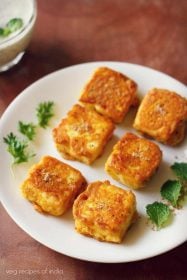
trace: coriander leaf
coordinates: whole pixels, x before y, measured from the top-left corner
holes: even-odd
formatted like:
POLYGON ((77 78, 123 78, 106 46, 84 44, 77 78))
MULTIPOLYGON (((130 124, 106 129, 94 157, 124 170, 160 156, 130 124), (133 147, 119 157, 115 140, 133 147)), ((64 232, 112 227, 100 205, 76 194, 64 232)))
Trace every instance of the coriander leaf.
POLYGON ((146 207, 146 212, 152 222, 160 229, 168 219, 170 215, 171 211, 170 212, 169 206, 168 206, 161 202, 155 202, 151 204, 148 204, 146 207))
POLYGON ((7 151, 12 155, 14 159, 14 163, 16 163, 27 162, 29 158, 34 156, 32 153, 32 155, 27 153, 26 150, 27 146, 28 146, 26 142, 25 141, 21 141, 18 137, 11 132, 7 135, 8 136, 3 138, 4 142, 5 143, 6 143, 8 147, 7 146, 7 151))
POLYGON ((35 130, 36 130, 36 126, 32 123, 24 123, 20 121, 19 120, 18 126, 18 130, 30 140, 34 140, 33 139, 36 133, 35 130))
POLYGON ((176 207, 177 206, 180 195, 181 195, 182 185, 180 182, 181 181, 173 180, 169 180, 165 182, 161 188, 161 194, 162 198, 163 198, 169 201, 172 205, 172 206, 176 207))
POLYGON ((6 25, 7 29, 11 30, 10 31, 10 33, 14 32, 20 29, 23 25, 23 20, 20 18, 14 18, 10 20, 6 25))
POLYGON ((179 179, 183 181, 187 181, 187 163, 182 163, 184 162, 178 163, 175 162, 171 167, 171 168, 179 179))
POLYGON ((46 128, 48 125, 50 119, 54 114, 53 110, 54 108, 54 102, 49 101, 47 102, 43 102, 39 104, 36 110, 37 112, 38 123, 41 127, 46 128))

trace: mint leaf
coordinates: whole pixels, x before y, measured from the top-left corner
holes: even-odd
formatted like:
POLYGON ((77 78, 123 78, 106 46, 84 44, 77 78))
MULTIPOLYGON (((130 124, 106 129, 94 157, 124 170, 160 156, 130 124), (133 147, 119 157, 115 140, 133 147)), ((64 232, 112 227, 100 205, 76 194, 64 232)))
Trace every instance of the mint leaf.
POLYGON ((179 179, 183 181, 187 181, 187 163, 182 163, 184 162, 178 163, 175 162, 171 167, 171 168, 179 179))
POLYGON ((18 130, 30 140, 34 140, 33 139, 36 133, 35 130, 36 130, 36 126, 32 123, 24 123, 20 121, 19 120, 18 126, 18 130))
POLYGON ((10 33, 14 32, 20 29, 23 25, 23 20, 20 18, 14 18, 10 20, 6 25, 7 29, 11 30, 10 31, 10 33))
POLYGON ((169 218, 171 212, 168 206, 161 202, 155 202, 151 204, 148 204, 146 207, 146 212, 151 221, 160 229, 162 226, 163 228, 164 223, 166 223, 169 218))
POLYGON ((174 180, 169 180, 165 182, 161 188, 161 194, 162 198, 163 198, 169 201, 172 205, 172 206, 176 207, 178 203, 181 193, 182 189, 182 185, 180 181, 174 180))

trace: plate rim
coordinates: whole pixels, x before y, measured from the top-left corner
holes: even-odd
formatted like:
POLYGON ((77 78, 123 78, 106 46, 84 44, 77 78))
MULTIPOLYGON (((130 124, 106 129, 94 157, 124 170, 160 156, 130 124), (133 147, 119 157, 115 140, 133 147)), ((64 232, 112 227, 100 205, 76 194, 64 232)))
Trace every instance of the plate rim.
MULTIPOLYGON (((165 76, 170 79, 171 79, 176 83, 181 86, 185 88, 187 86, 181 82, 177 80, 171 76, 167 74, 149 67, 137 64, 127 62, 109 61, 94 61, 92 62, 87 62, 73 65, 59 69, 40 78, 21 91, 11 102, 7 107, 3 113, 0 119, 0 131, 3 126, 3 122, 6 121, 6 117, 13 106, 17 105, 16 104, 23 95, 29 95, 30 88, 32 88, 43 82, 53 76, 68 70, 70 70, 74 68, 84 67, 86 65, 95 65, 96 66, 100 64, 106 65, 104 64, 118 64, 123 65, 140 68, 153 71, 160 75, 165 76)), ((131 262, 138 261, 151 258, 165 253, 183 244, 186 240, 180 241, 166 250, 161 250, 156 253, 157 254, 153 253, 148 255, 143 258, 135 258, 132 260, 126 261, 128 260, 123 260, 119 261, 111 260, 106 261, 106 259, 102 261, 87 257, 88 258, 81 257, 78 255, 65 253, 59 250, 54 249, 53 246, 50 246, 38 238, 37 238, 30 233, 26 226, 22 223, 14 218, 14 216, 8 208, 5 201, 2 200, 1 191, 0 194, 0 200, 4 208, 8 214, 17 225, 30 236, 35 240, 45 246, 57 252, 65 255, 71 257, 82 260, 91 262, 108 263, 126 263, 131 262)))

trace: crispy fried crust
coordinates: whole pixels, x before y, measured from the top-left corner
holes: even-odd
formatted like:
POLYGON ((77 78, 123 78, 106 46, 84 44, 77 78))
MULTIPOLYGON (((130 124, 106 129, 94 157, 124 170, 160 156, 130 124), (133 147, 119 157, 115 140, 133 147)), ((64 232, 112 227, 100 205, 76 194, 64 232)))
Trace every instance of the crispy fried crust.
POLYGON ((72 206, 73 202, 77 195, 85 189, 86 185, 86 180, 79 171, 72 167, 50 156, 44 156, 40 162, 34 165, 31 169, 27 178, 21 186, 21 189, 23 196, 34 204, 36 210, 48 213, 57 216, 61 215, 68 209, 72 206))
POLYGON ((101 67, 96 70, 91 79, 87 84, 84 89, 80 98, 81 102, 88 104, 96 109, 100 113, 110 118, 114 123, 120 123, 124 118, 128 111, 131 106, 137 106, 138 102, 138 99, 136 95, 137 85, 134 81, 120 73, 111 69, 105 67, 101 67))
POLYGON ((111 242, 118 243, 122 242, 123 237, 125 233, 134 220, 137 215, 136 210, 136 200, 134 194, 130 191, 126 191, 118 187, 111 185, 109 181, 102 182, 98 181, 90 184, 84 192, 78 196, 74 203, 73 208, 73 214, 75 221, 75 226, 76 230, 80 233, 97 239, 101 241, 106 241, 111 242))
POLYGON ((138 130, 148 135, 165 144, 172 145, 176 145, 184 139, 187 116, 187 100, 176 93, 168 90, 154 88, 147 93, 142 102, 137 113, 133 126, 138 130))
POLYGON ((81 161, 87 164, 90 164, 97 158, 101 155, 106 144, 112 135, 114 129, 114 125, 111 120, 99 114, 94 110, 86 107, 83 107, 77 104, 73 106, 72 110, 68 113, 67 117, 62 120, 58 127, 54 128, 53 133, 53 137, 56 144, 57 148, 62 154, 65 158, 70 159, 81 161))
POLYGON ((105 169, 113 178, 121 183, 130 187, 136 189, 140 188, 144 186, 146 181, 148 181, 153 174, 154 174, 158 167, 162 158, 162 153, 158 145, 146 139, 141 138, 131 133, 126 133, 120 141, 118 141, 114 148, 105 165, 105 169))

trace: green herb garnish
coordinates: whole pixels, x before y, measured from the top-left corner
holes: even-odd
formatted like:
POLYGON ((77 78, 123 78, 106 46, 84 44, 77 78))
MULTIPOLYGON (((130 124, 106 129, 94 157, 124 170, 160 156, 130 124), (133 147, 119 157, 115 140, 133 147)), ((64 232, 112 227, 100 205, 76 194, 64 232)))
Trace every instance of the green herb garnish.
POLYGON ((12 19, 8 22, 4 28, 1 27, 0 30, 0 37, 6 37, 10 35, 12 33, 20 29, 23 25, 23 20, 20 18, 14 18, 12 19))
POLYGON ((12 33, 20 29, 23 25, 23 20, 20 18, 14 18, 12 19, 6 24, 6 28, 10 30, 11 34, 12 33))
MULTIPOLYGON (((179 180, 167 180, 162 186, 160 191, 162 198, 167 200, 173 207, 178 207, 179 209, 179 204, 187 193, 187 163, 180 162, 182 163, 174 163, 171 167, 178 179, 179 180)), ((168 205, 165 204, 161 202, 155 202, 152 204, 150 204, 146 206, 146 212, 152 222, 159 228, 161 228, 168 219, 170 215, 171 211, 168 205)))
POLYGON ((46 128, 48 125, 49 121, 54 114, 53 109, 54 111, 54 102, 49 101, 47 102, 43 102, 39 104, 36 110, 37 112, 38 123, 41 127, 46 128))
POLYGON ((26 150, 27 146, 28 146, 27 142, 21 140, 15 135, 12 132, 7 135, 8 136, 3 138, 4 141, 7 145, 8 146, 7 151, 12 155, 14 159, 14 163, 18 163, 27 162, 29 158, 30 158, 34 156, 34 154, 29 154, 26 150))
POLYGON ((35 136, 36 132, 35 129, 36 131, 36 126, 32 123, 24 123, 20 121, 19 120, 18 126, 18 130, 30 140, 33 140, 35 136))
POLYGON ((161 202, 155 202, 151 204, 148 204, 146 207, 146 212, 150 219, 152 223, 156 225, 158 229, 159 229, 164 226, 164 225, 168 220, 171 213, 169 206, 168 206, 161 202))
POLYGON ((4 29, 2 28, 0 28, 0 36, 3 36, 4 32, 4 29))
MULTIPOLYGON (((7 146, 7 150, 12 156, 14 160, 13 163, 19 164, 18 163, 26 162, 32 157, 36 155, 28 153, 27 149, 28 145, 28 141, 22 140, 19 139, 16 135, 11 132, 7 135, 7 136, 3 138, 5 144, 6 142, 7 146)), ((50 101, 46 102, 44 102, 40 103, 36 109, 37 112, 38 124, 45 129, 48 124, 50 119, 54 114, 53 110, 54 108, 54 102, 50 101)), ((37 126, 31 122, 29 123, 25 123, 19 120, 18 125, 18 129, 23 135, 27 137, 28 140, 33 140, 36 134, 36 130, 37 126)), ((1 33, 1 28, 0 31, 1 33)))
POLYGON ((172 206, 177 207, 181 193, 182 189, 182 185, 180 181, 174 180, 169 180, 165 182, 161 188, 161 194, 162 198, 163 198, 169 201, 172 205, 172 206))
POLYGON ((9 29, 5 27, 6 28, 0 28, 0 36, 2 37, 6 37, 11 33, 9 29))
POLYGON ((171 168, 179 179, 179 180, 183 181, 187 181, 187 163, 180 162, 182 163, 177 163, 175 162, 171 167, 171 168))

